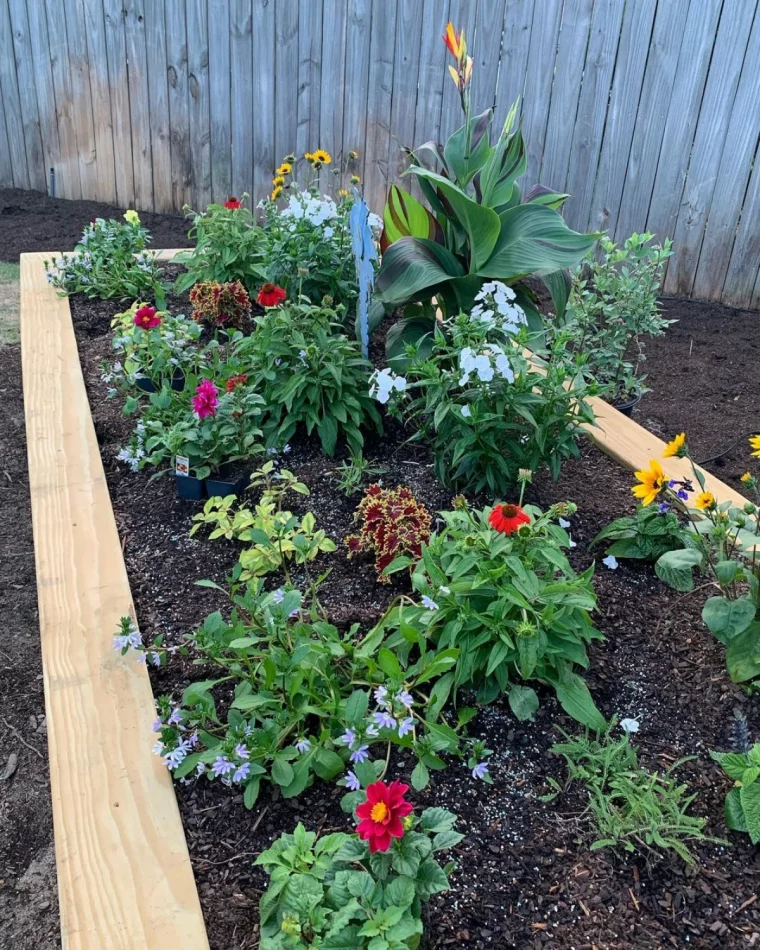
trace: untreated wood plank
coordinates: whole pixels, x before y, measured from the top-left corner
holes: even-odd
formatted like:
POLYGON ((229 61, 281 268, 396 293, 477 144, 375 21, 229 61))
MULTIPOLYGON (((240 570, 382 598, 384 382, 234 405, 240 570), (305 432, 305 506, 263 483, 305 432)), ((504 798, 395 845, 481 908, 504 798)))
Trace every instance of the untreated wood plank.
POLYGON ((112 635, 121 616, 134 613, 124 562, 84 385, 68 303, 45 283, 42 260, 52 254, 21 255, 21 330, 24 397, 50 763, 55 842, 63 950, 207 950, 208 944, 171 778, 159 758, 151 753, 151 722, 156 716, 147 670, 133 656, 122 657, 112 650, 112 635))

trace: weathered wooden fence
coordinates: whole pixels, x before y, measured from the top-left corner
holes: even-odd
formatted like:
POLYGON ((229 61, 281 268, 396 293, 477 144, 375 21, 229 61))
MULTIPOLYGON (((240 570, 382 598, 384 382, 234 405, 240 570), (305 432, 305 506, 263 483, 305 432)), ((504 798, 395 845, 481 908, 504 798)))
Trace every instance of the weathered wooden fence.
POLYGON ((405 164, 401 147, 445 136, 459 121, 456 89, 445 71, 446 55, 440 36, 448 18, 465 27, 475 59, 474 102, 479 108, 493 103, 498 127, 515 97, 522 96, 522 123, 529 154, 527 181, 539 180, 572 194, 565 213, 573 227, 609 230, 618 239, 645 228, 676 242, 665 291, 760 307, 760 10, 757 0, 0 0, 0 185, 47 190, 52 167, 58 196, 97 199, 154 210, 178 210, 249 190, 257 201, 269 188, 273 169, 284 154, 322 147, 332 152, 337 168, 353 149, 360 154, 352 169, 362 176, 370 203, 380 207, 388 181, 397 180, 405 164))

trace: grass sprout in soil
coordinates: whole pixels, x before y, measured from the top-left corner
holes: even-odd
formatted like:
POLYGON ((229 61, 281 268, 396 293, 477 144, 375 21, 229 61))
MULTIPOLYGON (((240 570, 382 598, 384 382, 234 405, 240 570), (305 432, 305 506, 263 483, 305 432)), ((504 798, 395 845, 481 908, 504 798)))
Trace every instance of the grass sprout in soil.
MULTIPOLYGON (((504 700, 482 708, 468 730, 495 752, 489 763, 493 786, 475 781, 462 760, 435 774, 425 792, 410 795, 417 809, 436 804, 457 813, 465 838, 456 848, 452 891, 430 901, 424 941, 427 947, 625 948, 754 946, 760 943, 760 856, 747 837, 726 833, 722 818, 726 784, 708 750, 728 747, 733 709, 743 708, 754 736, 760 734, 758 706, 727 678, 723 649, 702 625, 699 598, 685 598, 662 585, 649 566, 624 561, 614 572, 598 564, 594 584, 600 606, 594 619, 607 641, 592 644, 587 682, 604 716, 633 717, 642 723, 636 740, 642 765, 662 772, 683 756, 695 756, 676 773, 697 794, 691 812, 707 818, 706 834, 731 841, 729 846, 707 842, 693 844, 694 869, 673 857, 646 859, 587 848, 594 836, 582 786, 568 783, 562 759, 549 753, 563 730, 578 731, 547 690, 541 690, 541 706, 534 722, 517 722, 504 700), (544 801, 551 778, 564 789, 553 802, 544 801)), ((173 647, 211 611, 226 608, 219 592, 194 585, 202 577, 223 584, 239 553, 239 544, 188 536, 200 504, 178 500, 172 479, 127 471, 114 458, 132 428, 101 380, 101 360, 110 356, 110 323, 118 303, 70 299, 84 374, 140 626, 147 639, 160 634, 173 647)), ((251 862, 283 831, 291 831, 300 820, 311 831, 349 830, 339 804, 343 789, 319 781, 295 799, 284 799, 267 784, 253 810, 245 810, 241 795, 216 783, 178 783, 177 792, 212 948, 246 950, 257 946, 258 899, 267 879, 251 862)), ((724 449, 727 431, 749 430, 757 418, 760 371, 746 354, 757 342, 750 315, 720 313, 720 326, 747 346, 721 346, 725 360, 716 359, 715 306, 670 302, 667 316, 680 320, 668 336, 651 343, 647 370, 653 392, 643 399, 634 418, 665 438, 686 426, 698 458, 724 449), (688 364, 688 380, 709 372, 712 394, 706 404, 685 388, 680 368, 688 364), (719 421, 730 412, 731 429, 719 421)), ((357 529, 353 518, 359 496, 346 497, 338 487, 347 447, 332 460, 322 455, 317 439, 294 438, 286 466, 308 485, 311 496, 288 505, 298 516, 311 511, 338 551, 318 558, 311 573, 332 568, 319 593, 330 620, 342 630, 357 622, 365 633, 407 583, 399 574, 390 585, 378 583, 371 555, 347 560, 342 540, 357 529)), ((587 545, 610 520, 633 512, 629 474, 587 442, 579 459, 567 462, 557 483, 540 474, 528 488, 525 500, 543 508, 570 499, 580 506, 571 523, 573 568, 581 572, 595 559, 587 545)), ((432 457, 421 443, 408 443, 398 424, 389 421, 384 436, 368 435, 363 454, 388 486, 407 485, 432 513, 450 507, 452 492, 436 481, 432 457)), ((191 680, 205 678, 203 670, 176 656, 167 666, 151 671, 154 693, 178 696, 191 680)), ((744 463, 740 450, 706 467, 737 487, 744 463)), ((408 782, 413 760, 402 751, 394 753, 388 775, 408 782)), ((187 298, 168 297, 171 312, 189 312, 187 298)), ((278 575, 271 575, 266 586, 277 587, 278 575)))

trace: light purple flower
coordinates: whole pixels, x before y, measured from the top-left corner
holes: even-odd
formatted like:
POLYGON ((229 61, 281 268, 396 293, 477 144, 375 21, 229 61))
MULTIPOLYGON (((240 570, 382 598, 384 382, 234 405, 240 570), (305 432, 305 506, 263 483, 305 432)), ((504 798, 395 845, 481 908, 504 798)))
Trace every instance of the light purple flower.
POLYGON ((282 588, 278 588, 273 595, 273 600, 275 604, 281 604, 285 596, 282 588))
POLYGON ((196 766, 196 776, 200 776, 204 774, 206 770, 205 764, 199 761, 196 766))
POLYGON ((218 756, 212 766, 212 770, 217 778, 218 777, 226 775, 235 770, 235 764, 224 756, 218 756))
POLYGON ((373 715, 376 726, 381 729, 384 728, 395 730, 397 725, 396 719, 386 711, 373 713, 373 715))
POLYGON ((357 736, 355 731, 351 729, 347 729, 343 735, 337 740, 349 747, 353 745, 356 740, 357 736))
POLYGON ((401 689, 395 696, 395 700, 400 703, 408 709, 410 709, 414 704, 414 700, 412 695, 406 690, 401 689))
POLYGON ((294 618, 298 616, 300 612, 299 609, 300 608, 296 608, 290 612, 288 616, 290 617, 288 618, 294 618))
POLYGON ((422 595, 421 602, 424 607, 429 610, 434 611, 439 609, 438 604, 431 598, 427 595, 422 595))
POLYGON ((152 732, 159 732, 163 726, 163 721, 159 718, 153 723, 152 728, 152 732))
POLYGON ((374 723, 369 723, 366 727, 365 731, 365 735, 375 739, 379 734, 378 730, 374 723))
POLYGON ((175 707, 170 716, 167 722, 172 725, 177 725, 181 724, 181 712, 179 707, 175 707))
POLYGON ((361 746, 350 754, 350 761, 357 763, 361 763, 365 761, 369 758, 368 751, 369 746, 366 744, 361 746))
POLYGON ((407 717, 401 721, 398 726, 398 734, 400 738, 402 738, 409 733, 413 731, 414 727, 414 721, 413 717, 407 717))
POLYGON ((242 742, 235 747, 235 754, 244 759, 248 759, 250 755, 249 751, 246 746, 242 742))
POLYGON ((619 566, 616 557, 613 555, 609 555, 603 559, 602 563, 611 570, 615 570, 619 566))
POLYGON ((386 686, 382 685, 375 689, 374 694, 374 698, 377 705, 381 707, 386 708, 390 705, 388 699, 388 691, 386 686))
POLYGON ((346 785, 350 790, 355 791, 359 790, 361 788, 361 784, 357 777, 353 771, 349 771, 346 776, 346 785))
POLYGON ((309 751, 311 747, 311 743, 309 739, 305 737, 302 737, 295 743, 295 747, 300 754, 305 754, 309 751))
POLYGON ((113 646, 114 650, 118 652, 124 649, 137 649, 142 646, 141 638, 139 633, 134 629, 125 635, 118 635, 114 637, 113 646))
POLYGON ((472 776, 477 779, 483 779, 488 773, 488 762, 479 762, 472 770, 472 776))
POLYGON ((564 529, 566 529, 570 527, 570 522, 560 516, 558 524, 564 529))
POLYGON ((232 777, 233 783, 241 783, 247 778, 250 771, 250 763, 246 761, 239 765, 232 777))

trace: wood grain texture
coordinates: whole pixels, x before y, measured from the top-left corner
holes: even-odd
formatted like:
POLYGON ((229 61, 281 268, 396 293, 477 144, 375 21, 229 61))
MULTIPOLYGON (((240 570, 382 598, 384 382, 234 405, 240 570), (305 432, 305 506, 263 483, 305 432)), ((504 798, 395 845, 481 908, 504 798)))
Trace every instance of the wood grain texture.
POLYGON ((21 326, 24 396, 50 763, 55 842, 63 950, 209 950, 171 778, 158 757, 151 754, 151 721, 156 717, 146 666, 112 651, 112 635, 121 616, 135 613, 82 375, 69 308, 44 281, 43 254, 21 255, 21 326))
POLYGON ((133 163, 132 122, 130 111, 129 81, 125 25, 125 10, 122 0, 102 0, 104 21, 112 120, 116 197, 118 206, 129 208, 133 205, 135 196, 133 163))

